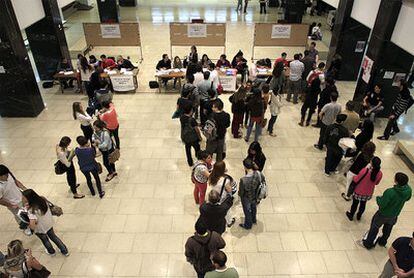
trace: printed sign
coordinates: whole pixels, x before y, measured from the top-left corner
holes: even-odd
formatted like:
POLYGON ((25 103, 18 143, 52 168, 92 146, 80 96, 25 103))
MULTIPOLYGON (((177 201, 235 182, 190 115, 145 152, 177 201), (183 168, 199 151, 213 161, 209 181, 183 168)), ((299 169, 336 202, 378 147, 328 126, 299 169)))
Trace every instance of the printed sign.
POLYGON ((224 91, 232 92, 236 90, 236 76, 219 76, 219 80, 221 85, 222 85, 224 91))
POLYGON ((120 28, 118 24, 102 24, 100 25, 101 29, 102 38, 121 38, 120 28))
POLYGON ((393 79, 394 75, 394 72, 392 71, 385 71, 383 78, 384 79, 393 79))
POLYGON ((367 83, 368 84, 371 77, 371 72, 374 61, 367 56, 364 56, 364 58, 362 64, 363 75, 362 76, 363 81, 367 83))
POLYGON ((362 53, 364 50, 366 42, 364 41, 357 41, 356 47, 355 48, 355 52, 358 53, 362 53))
POLYGON ((207 37, 207 25, 205 24, 188 24, 187 27, 187 32, 188 32, 187 36, 189 37, 196 38, 207 37))
POLYGON ((123 92, 131 91, 135 90, 134 80, 132 75, 111 75, 110 77, 111 81, 114 91, 118 91, 123 92))
POLYGON ((406 74, 404 73, 396 73, 393 80, 392 86, 397 86, 401 85, 398 83, 402 80, 405 80, 406 76, 406 74))
POLYGON ((290 38, 291 34, 291 25, 272 25, 272 29, 271 38, 273 39, 290 38))

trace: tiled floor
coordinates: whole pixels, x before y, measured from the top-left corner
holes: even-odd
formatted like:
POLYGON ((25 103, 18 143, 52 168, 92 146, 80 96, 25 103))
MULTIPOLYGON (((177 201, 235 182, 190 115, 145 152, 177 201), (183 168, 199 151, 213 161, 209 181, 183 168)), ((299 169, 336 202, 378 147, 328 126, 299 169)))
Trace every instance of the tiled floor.
MULTIPOLYGON (((122 159, 117 163, 119 177, 104 185, 107 194, 102 201, 89 195, 83 175, 77 172, 81 191, 88 196, 80 201, 72 199, 64 177, 53 175, 53 164, 56 160, 54 147, 62 135, 73 138, 82 133, 71 115, 71 102, 80 100, 86 103, 86 97, 68 93, 61 95, 56 88, 42 92, 47 109, 36 119, 0 119, 0 163, 6 163, 23 183, 62 206, 65 214, 56 220, 55 229, 69 248, 71 255, 67 258, 60 255, 52 258, 45 254, 37 237, 25 237, 17 228, 9 212, 0 207, 0 244, 2 251, 11 239, 22 238, 26 247, 33 248, 35 256, 50 269, 55 277, 195 277, 192 268, 186 261, 183 253, 185 240, 193 233, 193 226, 199 212, 193 201, 190 169, 186 166, 184 148, 179 139, 179 123, 170 119, 175 107, 176 94, 158 94, 147 90, 146 83, 152 78, 154 65, 159 56, 168 49, 168 41, 158 39, 169 33, 167 24, 144 21, 142 25, 145 58, 141 67, 139 92, 134 95, 115 95, 114 99, 120 118, 120 133, 122 148, 122 159)), ((344 179, 340 175, 326 178, 322 171, 324 154, 311 147, 318 137, 317 129, 298 127, 299 107, 287 103, 276 123, 277 138, 263 136, 261 140, 267 159, 265 171, 270 186, 269 197, 259 205, 258 225, 249 232, 243 231, 236 225, 224 234, 229 261, 227 265, 236 266, 242 277, 312 278, 317 277, 376 277, 387 257, 385 248, 378 248, 372 251, 363 250, 355 243, 368 228, 370 219, 376 209, 375 201, 368 202, 367 210, 361 222, 350 223, 343 214, 350 204, 343 201, 340 195, 344 187, 344 179)), ((383 159, 384 178, 374 194, 380 194, 392 184, 395 171, 405 171, 413 180, 414 176, 400 158, 392 154, 395 141, 379 142, 375 140, 378 155, 383 159)), ((244 141, 232 139, 228 135, 226 164, 230 174, 238 180, 243 172, 241 161, 245 157, 247 145, 244 141)), ((230 54, 241 48, 249 53, 249 42, 239 35, 252 29, 244 22, 234 22, 229 25, 228 49, 230 54)), ((405 207, 392 234, 392 238, 413 233, 414 202, 410 201, 405 207)), ((338 82, 342 104, 352 97, 354 83, 338 82)), ((412 139, 413 112, 401 120, 405 127, 398 137, 412 139)), ((240 203, 236 202, 234 210, 239 224, 242 213, 240 203)), ((379 120, 375 136, 383 130, 384 122, 379 120)), ((225 109, 229 111, 228 95, 224 95, 225 109)), ((216 0, 209 9, 218 10, 216 0)), ((141 21, 145 11, 138 9, 141 21)), ((252 12, 251 16, 256 19, 260 16, 252 12)), ((230 6, 230 1, 225 1, 225 5, 230 6)), ((106 53, 112 49, 101 49, 106 53)), ((199 9, 197 5, 191 11, 199 9)))

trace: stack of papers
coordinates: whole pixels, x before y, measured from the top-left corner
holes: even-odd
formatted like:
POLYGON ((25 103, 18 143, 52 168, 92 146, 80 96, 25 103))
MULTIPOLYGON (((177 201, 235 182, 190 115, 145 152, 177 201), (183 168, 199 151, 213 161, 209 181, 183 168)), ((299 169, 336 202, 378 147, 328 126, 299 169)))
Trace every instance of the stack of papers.
POLYGON ((117 74, 117 71, 115 70, 111 70, 113 71, 107 71, 108 75, 112 75, 117 74))

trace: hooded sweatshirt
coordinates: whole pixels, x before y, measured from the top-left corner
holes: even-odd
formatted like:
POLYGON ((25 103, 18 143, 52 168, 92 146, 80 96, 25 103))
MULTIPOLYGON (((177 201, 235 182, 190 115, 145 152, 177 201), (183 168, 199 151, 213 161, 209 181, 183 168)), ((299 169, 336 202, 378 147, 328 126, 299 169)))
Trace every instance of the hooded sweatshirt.
POLYGON ((397 217, 400 213, 406 201, 410 200, 412 193, 412 188, 408 185, 400 186, 396 185, 393 187, 388 189, 384 192, 383 196, 377 196, 376 200, 379 207, 379 211, 383 217, 397 217))

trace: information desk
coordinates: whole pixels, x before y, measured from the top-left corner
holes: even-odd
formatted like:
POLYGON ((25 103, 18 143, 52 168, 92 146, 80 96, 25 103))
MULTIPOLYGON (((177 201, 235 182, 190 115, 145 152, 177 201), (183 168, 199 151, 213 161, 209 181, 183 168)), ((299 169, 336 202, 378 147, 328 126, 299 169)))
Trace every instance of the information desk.
MULTIPOLYGON (((232 92, 236 91, 236 70, 232 69, 218 69, 219 83, 223 87, 223 91, 232 92)), ((182 78, 185 78, 186 73, 186 69, 173 69, 169 70, 161 70, 156 72, 155 76, 159 84, 161 83, 162 79, 168 79, 177 78, 178 80, 179 90, 181 91, 182 82, 181 81, 182 78)), ((161 86, 159 86, 158 90, 161 94, 161 86)), ((203 70, 206 71, 206 69, 203 70)))
POLYGON ((63 72, 65 71, 60 71, 53 76, 54 79, 59 81, 60 87, 62 94, 64 93, 64 89, 63 82, 61 81, 66 80, 75 79, 77 82, 78 87, 77 91, 82 91, 82 86, 79 78, 78 77, 78 71, 71 71, 63 72))

